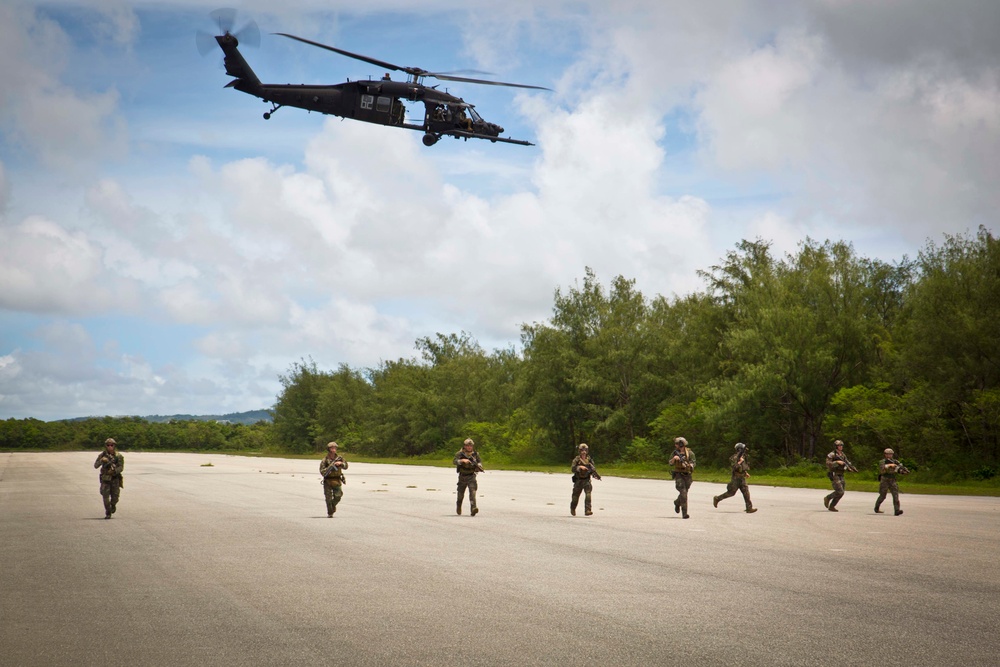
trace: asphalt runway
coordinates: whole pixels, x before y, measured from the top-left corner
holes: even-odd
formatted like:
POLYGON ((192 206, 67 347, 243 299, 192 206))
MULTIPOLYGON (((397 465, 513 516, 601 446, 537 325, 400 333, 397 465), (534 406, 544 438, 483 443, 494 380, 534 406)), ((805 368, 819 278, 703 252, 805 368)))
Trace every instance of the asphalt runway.
POLYGON ((711 498, 725 487, 696 481, 691 491, 691 520, 673 513, 673 483, 608 477, 594 484, 595 516, 569 517, 570 475, 496 471, 479 475, 479 516, 455 516, 455 471, 429 467, 352 464, 338 514, 327 519, 318 472, 319 461, 126 452, 125 486, 115 518, 104 521, 93 453, 0 453, 0 665, 570 665, 997 665, 1000 661, 1000 498, 927 496, 903 493, 903 516, 873 514, 874 494, 849 490, 836 514, 821 505, 825 491, 750 486, 758 514, 746 515, 739 495, 712 508, 711 498))

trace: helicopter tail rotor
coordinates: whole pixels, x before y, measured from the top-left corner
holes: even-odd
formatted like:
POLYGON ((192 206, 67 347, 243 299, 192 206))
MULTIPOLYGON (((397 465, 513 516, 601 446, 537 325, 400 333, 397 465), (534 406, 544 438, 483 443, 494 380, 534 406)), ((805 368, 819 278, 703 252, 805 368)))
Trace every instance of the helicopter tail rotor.
MULTIPOLYGON (((237 20, 238 11, 231 8, 221 8, 211 12, 210 16, 218 31, 218 36, 231 35, 237 39, 238 43, 243 46, 260 47, 260 30, 255 21, 251 19, 245 22, 238 30, 234 30, 237 20)), ((218 47, 215 35, 199 30, 196 34, 196 46, 202 57, 218 47)))

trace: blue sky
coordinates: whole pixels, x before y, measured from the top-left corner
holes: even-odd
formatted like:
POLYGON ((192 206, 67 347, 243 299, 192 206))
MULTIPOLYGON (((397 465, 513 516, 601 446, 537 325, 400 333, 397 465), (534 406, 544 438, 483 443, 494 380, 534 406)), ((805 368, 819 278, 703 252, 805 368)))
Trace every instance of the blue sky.
POLYGON ((436 70, 479 69, 505 80, 548 86, 552 93, 456 84, 447 87, 532 147, 446 140, 424 148, 420 135, 283 108, 265 122, 263 102, 226 88, 220 53, 198 55, 195 31, 214 31, 209 2, 13 2, 0 5, 0 418, 232 412, 271 406, 290 363, 310 357, 322 368, 375 366, 382 360, 414 356, 416 338, 467 330, 488 349, 518 344, 520 325, 549 317, 554 289, 570 286, 591 266, 605 283, 618 274, 635 279, 645 295, 680 295, 704 287, 696 272, 716 263, 742 239, 768 239, 778 253, 793 252, 805 238, 850 241, 860 255, 895 261, 949 235, 995 228, 1000 195, 1000 4, 968 0, 873 3, 858 0, 667 2, 657 0, 509 2, 486 12, 467 2, 330 2, 241 3, 237 27, 252 17, 261 28, 261 46, 244 53, 262 80, 275 83, 334 83, 384 74, 378 68, 269 34, 287 32, 402 65, 436 70))

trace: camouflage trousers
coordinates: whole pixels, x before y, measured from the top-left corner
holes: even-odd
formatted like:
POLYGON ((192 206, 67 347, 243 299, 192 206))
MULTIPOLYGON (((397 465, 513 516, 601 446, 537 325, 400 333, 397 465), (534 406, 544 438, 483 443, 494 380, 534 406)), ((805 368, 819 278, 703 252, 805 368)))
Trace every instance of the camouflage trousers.
POLYGON ((829 507, 832 508, 836 506, 839 501, 845 494, 845 489, 844 476, 835 474, 831 476, 833 491, 824 498, 829 500, 829 507))
POLYGON ((570 507, 573 512, 578 505, 581 493, 584 493, 584 508, 586 513, 592 511, 592 483, 589 477, 581 479, 574 478, 574 483, 570 507))
POLYGON ((342 485, 331 485, 324 482, 324 493, 328 515, 333 514, 336 510, 337 505, 343 497, 343 492, 342 485))
POLYGON ((876 511, 886 498, 887 494, 891 493, 892 497, 894 510, 898 511, 900 508, 899 493, 897 481, 894 477, 882 476, 880 482, 879 495, 875 504, 876 511))
POLYGON ((751 509, 752 505, 747 482, 745 477, 734 475, 728 485, 726 492, 718 496, 718 501, 728 498, 733 497, 738 491, 742 493, 745 503, 747 509, 751 509))
POLYGON ((678 492, 678 497, 674 502, 675 508, 680 508, 684 514, 688 514, 688 492, 693 482, 692 474, 674 473, 675 486, 678 492))
POLYGON ((119 500, 120 494, 120 478, 116 477, 108 481, 102 481, 100 487, 100 492, 102 496, 106 515, 110 515, 115 512, 116 506, 119 500))
POLYGON ((457 508, 461 508, 464 500, 466 490, 468 490, 469 502, 470 510, 477 508, 476 495, 478 488, 477 480, 475 474, 471 474, 467 475, 459 474, 457 485, 457 508))

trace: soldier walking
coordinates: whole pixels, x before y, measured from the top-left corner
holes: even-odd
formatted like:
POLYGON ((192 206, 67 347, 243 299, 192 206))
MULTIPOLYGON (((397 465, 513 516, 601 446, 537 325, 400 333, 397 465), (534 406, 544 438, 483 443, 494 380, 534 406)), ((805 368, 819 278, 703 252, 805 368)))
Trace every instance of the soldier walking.
POLYGON ((738 442, 735 446, 735 453, 730 457, 732 474, 730 483, 728 484, 726 492, 713 498, 713 506, 717 508, 720 501, 735 495, 738 489, 741 492, 745 501, 746 513, 753 513, 757 511, 752 505, 749 493, 747 479, 750 475, 749 469, 747 445, 738 442))
POLYGON ((475 449, 474 441, 470 438, 463 441, 463 448, 457 452, 453 460, 458 474, 456 514, 461 515, 463 502, 466 490, 468 490, 470 511, 470 516, 475 516, 478 512, 476 494, 478 489, 477 474, 484 471, 479 454, 475 449))
POLYGON ((592 515, 592 489, 591 476, 599 480, 601 479, 589 454, 589 446, 585 443, 581 443, 578 447, 578 454, 571 463, 571 468, 573 475, 573 488, 570 507, 571 516, 576 516, 576 511, 581 493, 584 493, 584 507, 586 516, 592 515))
POLYGON ((321 482, 323 486, 328 518, 332 518, 338 504, 343 496, 342 486, 346 483, 346 479, 342 471, 348 468, 348 464, 344 458, 338 454, 338 445, 335 441, 327 444, 328 455, 320 462, 321 482))
POLYGON ((832 483, 833 491, 824 498, 824 504, 829 511, 837 512, 836 506, 845 493, 845 487, 844 476, 846 471, 857 472, 856 468, 849 461, 844 453, 844 444, 840 439, 834 442, 835 449, 827 455, 826 464, 828 470, 827 474, 832 483))
POLYGON ((678 497, 674 502, 675 513, 682 513, 683 519, 688 519, 688 493, 693 481, 693 471, 696 465, 695 453, 689 448, 685 437, 678 437, 674 439, 675 449, 669 461, 674 467, 672 473, 678 493, 678 497))
POLYGON ((124 457, 121 453, 117 452, 115 439, 109 438, 105 441, 105 450, 100 453, 95 462, 94 469, 100 468, 100 489, 106 514, 105 519, 109 520, 115 512, 123 484, 124 457))
POLYGON ((884 458, 879 465, 879 480, 880 484, 879 495, 876 501, 874 509, 875 513, 882 513, 880 506, 886 497, 887 493, 891 493, 892 497, 895 517, 904 514, 900 507, 898 486, 896 476, 908 474, 909 470, 894 458, 894 450, 886 448, 884 452, 884 458))

